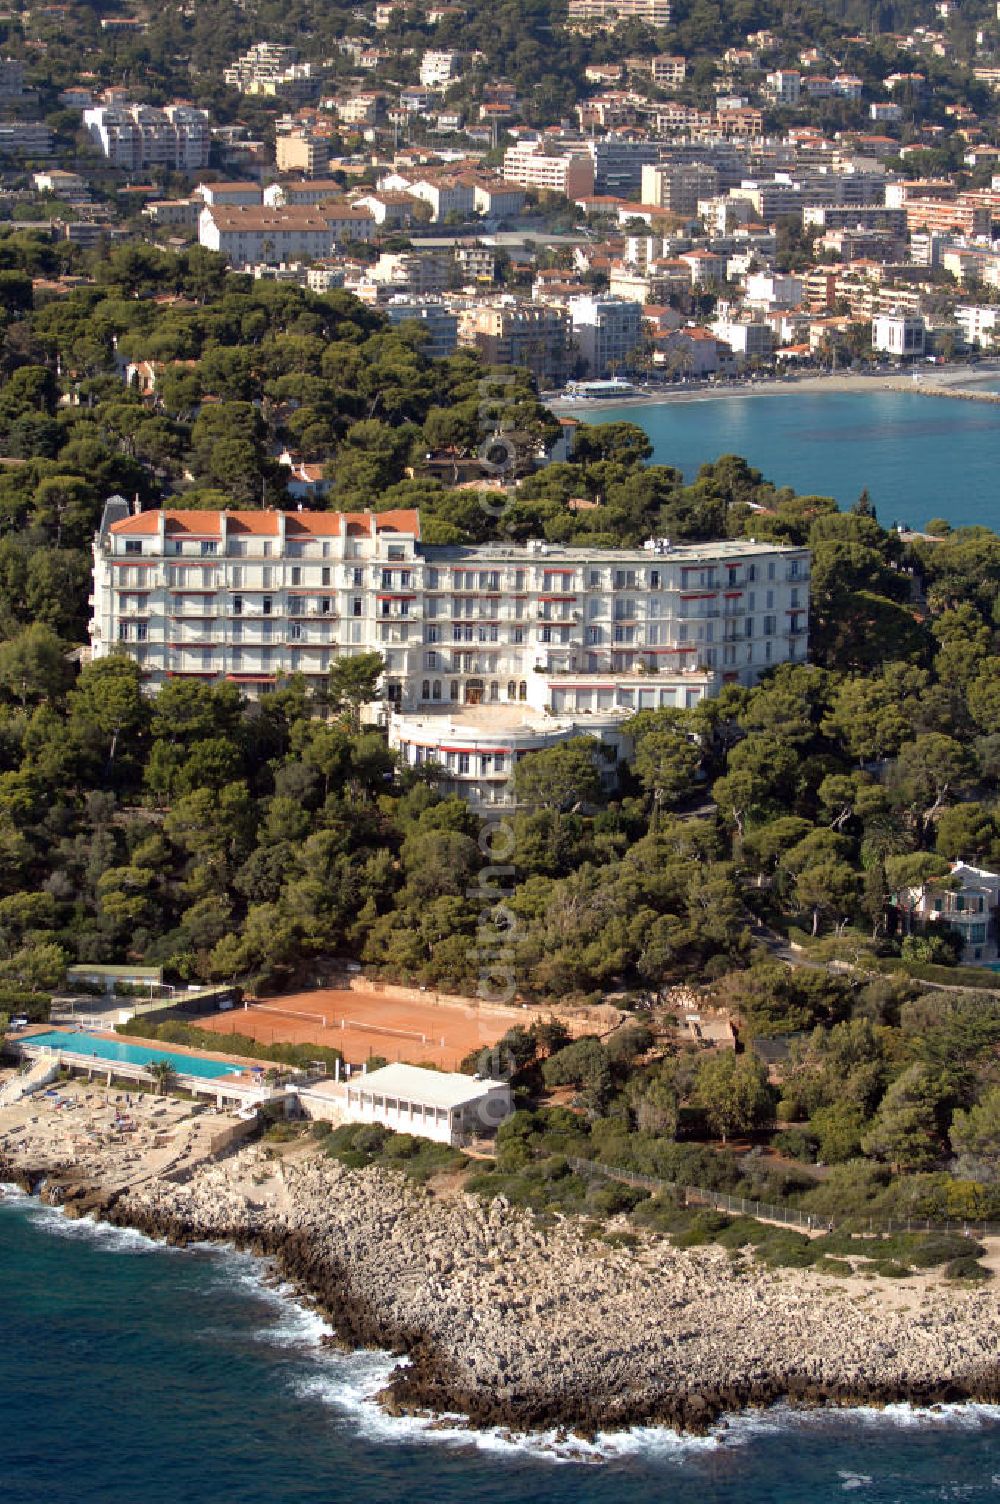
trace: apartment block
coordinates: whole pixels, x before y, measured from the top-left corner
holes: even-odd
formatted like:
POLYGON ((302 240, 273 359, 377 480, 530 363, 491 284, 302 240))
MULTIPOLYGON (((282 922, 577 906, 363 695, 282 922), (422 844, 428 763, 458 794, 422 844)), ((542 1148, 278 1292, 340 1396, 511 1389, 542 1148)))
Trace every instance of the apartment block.
POLYGON ((643 166, 641 177, 641 202, 646 205, 654 205, 669 212, 690 217, 696 215, 699 200, 715 197, 719 189, 719 173, 712 165, 696 163, 657 163, 643 166))
POLYGON ((571 299, 568 305, 570 315, 572 340, 581 365, 587 375, 597 378, 613 375, 628 364, 633 353, 642 340, 642 308, 640 304, 610 297, 592 296, 571 299))
POLYGON ((262 42, 252 47, 232 64, 223 70, 223 78, 226 85, 248 95, 302 99, 315 92, 319 82, 310 63, 298 64, 296 48, 270 42, 262 42))
POLYGON ((590 196, 594 191, 594 163, 584 146, 561 153, 547 150, 540 142, 529 142, 509 147, 504 155, 503 176, 506 181, 519 184, 523 187, 552 191, 573 199, 590 196))
POLYGON ((568 0, 568 21, 570 25, 593 25, 614 26, 620 21, 637 20, 655 28, 669 27, 671 20, 671 0, 568 0))
POLYGON ((82 117, 84 129, 112 165, 133 173, 157 164, 184 173, 197 172, 208 165, 211 141, 210 118, 207 112, 186 104, 177 103, 158 109, 151 106, 122 101, 85 110, 82 117))
POLYGON ((92 645, 95 659, 123 650, 137 660, 152 691, 173 677, 237 683, 249 697, 268 693, 282 676, 297 672, 319 685, 337 658, 376 650, 385 657, 384 694, 391 710, 390 740, 413 766, 427 760, 443 766, 449 786, 478 803, 506 803, 506 779, 515 757, 568 735, 590 733, 612 741, 623 719, 643 708, 691 707, 729 682, 751 684, 776 663, 806 659, 810 557, 804 549, 734 540, 688 546, 652 539, 641 548, 620 551, 543 543, 434 547, 421 544, 419 515, 411 510, 380 513, 157 511, 132 515, 127 501, 110 498, 94 543, 92 645))
POLYGON ((327 172, 329 167, 329 142, 326 138, 307 131, 298 131, 278 135, 276 139, 276 165, 279 173, 300 173, 306 178, 320 178, 327 172))
POLYGON ((277 265, 298 260, 313 260, 328 256, 337 243, 372 239, 375 222, 368 211, 343 203, 327 203, 314 207, 280 207, 206 206, 199 218, 199 243, 226 256, 233 267, 277 265))
POLYGON ((459 345, 478 350, 488 365, 528 368, 542 386, 559 386, 566 380, 569 364, 569 323, 564 310, 532 302, 521 302, 508 296, 488 303, 478 303, 463 310, 459 316, 459 345))

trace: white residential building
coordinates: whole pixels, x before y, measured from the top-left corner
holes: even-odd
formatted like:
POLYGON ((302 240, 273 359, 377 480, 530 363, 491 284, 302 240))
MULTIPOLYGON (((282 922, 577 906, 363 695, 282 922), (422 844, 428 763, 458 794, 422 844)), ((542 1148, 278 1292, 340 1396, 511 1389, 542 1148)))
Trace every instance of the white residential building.
POLYGON ((186 104, 173 104, 160 109, 144 104, 119 102, 84 110, 82 119, 84 128, 111 164, 133 173, 157 164, 185 174, 197 171, 208 165, 211 141, 210 118, 207 112, 186 104))
POLYGON ((995 348, 1000 327, 1000 308, 994 305, 965 305, 954 308, 955 319, 967 343, 982 348, 995 348))
POLYGON ((922 315, 894 312, 877 315, 872 321, 872 348, 877 352, 893 355, 899 358, 912 358, 922 356, 925 351, 925 324, 922 315))
POLYGON ((426 88, 442 88, 459 76, 461 69, 461 55, 453 51, 428 50, 422 56, 419 73, 419 82, 426 88))
POLYGON ((586 731, 614 741, 620 721, 641 708, 691 707, 729 681, 752 685, 770 666, 807 657, 810 557, 805 549, 734 540, 686 546, 653 539, 641 549, 615 550, 543 543, 434 547, 422 544, 417 512, 154 511, 133 515, 124 499, 111 498, 95 541, 91 640, 95 658, 123 649, 138 660, 151 690, 174 677, 238 683, 249 696, 268 692, 282 675, 300 673, 312 684, 322 683, 336 658, 377 650, 385 657, 384 694, 392 709, 391 739, 410 763, 439 762, 452 786, 478 803, 506 802, 508 775, 516 754, 586 731))
POLYGON ((802 90, 802 81, 801 74, 794 70, 780 69, 768 74, 766 80, 766 90, 777 104, 783 107, 794 107, 799 104, 802 90))
POLYGON ((571 335, 585 372, 594 377, 613 375, 627 365, 635 349, 642 341, 642 305, 609 296, 573 297, 568 304, 571 323, 571 335))
POLYGON ((199 243, 226 256, 233 267, 265 265, 276 266, 296 261, 321 259, 328 256, 338 243, 370 240, 374 233, 374 219, 367 210, 347 204, 328 201, 312 207, 205 206, 199 218, 199 243))
POLYGON ((960 961, 967 964, 994 964, 1000 957, 998 918, 1000 911, 1000 874, 955 860, 945 881, 937 882, 931 880, 918 887, 906 889, 897 896, 896 902, 905 933, 931 929, 936 923, 958 932, 962 942, 960 961))
POLYGON ((655 28, 669 27, 671 20, 671 0, 568 0, 568 20, 571 25, 615 25, 620 21, 637 20, 655 28))
POLYGON ((594 164, 591 155, 583 145, 561 152, 549 150, 539 140, 512 145, 505 152, 503 166, 503 179, 521 186, 560 193, 571 199, 589 196, 594 193, 594 164))

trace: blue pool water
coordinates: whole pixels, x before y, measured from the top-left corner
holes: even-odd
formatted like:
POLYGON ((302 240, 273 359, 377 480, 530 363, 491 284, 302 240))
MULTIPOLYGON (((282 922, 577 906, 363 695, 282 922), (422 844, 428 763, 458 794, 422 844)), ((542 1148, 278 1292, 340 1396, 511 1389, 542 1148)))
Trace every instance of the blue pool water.
POLYGON ((884 526, 899 521, 919 528, 936 516, 956 526, 982 524, 1000 533, 1000 405, 922 396, 911 392, 871 391, 713 397, 673 403, 637 402, 591 410, 581 403, 572 408, 572 415, 588 422, 626 421, 642 426, 654 444, 654 462, 676 466, 691 480, 703 463, 728 453, 741 455, 777 485, 790 485, 799 493, 832 496, 843 506, 850 506, 867 486, 884 526))
POLYGON ((18 1196, 0 1203, 0 1422, 3 1504, 285 1504, 351 1504, 358 1499, 392 1500, 394 1504, 703 1504, 831 1504, 854 1497, 861 1504, 990 1504, 1000 1493, 1000 1411, 973 1408, 932 1416, 895 1409, 888 1414, 770 1415, 735 1421, 712 1439, 683 1438, 650 1430, 590 1447, 512 1443, 495 1434, 467 1437, 382 1417, 369 1398, 393 1366, 386 1354, 344 1353, 322 1344, 323 1322, 264 1285, 251 1258, 223 1251, 166 1249, 135 1234, 65 1219, 55 1210, 18 1196))
POLYGON ((202 1056, 184 1054, 145 1044, 135 1044, 122 1040, 111 1040, 81 1031, 68 1032, 52 1031, 31 1037, 30 1044, 69 1050, 85 1055, 93 1055, 103 1060, 140 1065, 165 1061, 177 1072, 209 1079, 234 1074, 239 1069, 230 1063, 202 1056))

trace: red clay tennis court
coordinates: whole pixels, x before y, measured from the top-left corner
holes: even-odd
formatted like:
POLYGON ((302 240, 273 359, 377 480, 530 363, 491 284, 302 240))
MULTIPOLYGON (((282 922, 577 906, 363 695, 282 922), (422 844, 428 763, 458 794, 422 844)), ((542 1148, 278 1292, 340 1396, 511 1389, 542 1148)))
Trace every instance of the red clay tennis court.
POLYGON ((191 1022, 221 1033, 242 1033, 266 1044, 280 1042, 321 1044, 338 1049, 351 1064, 361 1064, 373 1056, 415 1064, 432 1064, 444 1069, 456 1069, 468 1052, 495 1044, 511 1026, 525 1021, 517 1009, 483 1011, 453 1003, 422 1003, 400 1000, 383 994, 323 989, 249 1002, 248 1006, 192 1017, 191 1022))

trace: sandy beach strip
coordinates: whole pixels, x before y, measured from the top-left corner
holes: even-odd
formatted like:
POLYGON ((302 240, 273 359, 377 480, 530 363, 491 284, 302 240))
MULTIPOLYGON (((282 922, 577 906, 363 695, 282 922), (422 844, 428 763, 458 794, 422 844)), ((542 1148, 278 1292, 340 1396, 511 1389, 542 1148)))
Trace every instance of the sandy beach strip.
POLYGON ((984 392, 978 389, 984 383, 1000 383, 1000 360, 975 366, 955 365, 938 367, 927 364, 916 364, 910 372, 891 371, 810 373, 744 381, 690 384, 665 388, 653 386, 636 395, 619 397, 607 400, 554 397, 546 400, 546 404, 558 417, 575 417, 591 411, 598 412, 628 408, 638 412, 647 407, 760 397, 895 392, 1000 404, 1000 392, 984 392))

